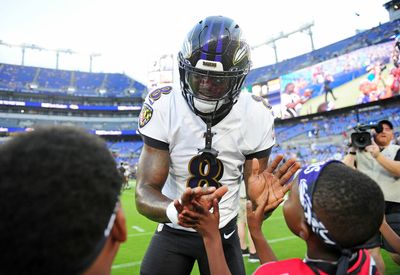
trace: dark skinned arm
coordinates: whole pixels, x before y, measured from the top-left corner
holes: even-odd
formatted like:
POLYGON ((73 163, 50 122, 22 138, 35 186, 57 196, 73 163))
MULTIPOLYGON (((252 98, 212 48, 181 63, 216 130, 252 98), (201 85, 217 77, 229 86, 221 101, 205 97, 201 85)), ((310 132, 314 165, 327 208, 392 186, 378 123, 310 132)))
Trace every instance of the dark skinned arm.
POLYGON ((213 199, 213 213, 210 213, 207 208, 195 201, 193 203, 195 207, 196 211, 191 213, 196 221, 196 224, 192 227, 202 236, 207 255, 211 275, 230 275, 231 273, 227 264, 224 252, 220 233, 218 228, 219 224, 220 217, 219 210, 218 199, 213 199))
MULTIPOLYGON (((247 159, 244 164, 244 170, 243 174, 246 188, 246 193, 249 199, 255 202, 257 201, 256 196, 257 195, 258 196, 263 190, 260 185, 259 188, 255 188, 256 186, 252 187, 249 191, 249 183, 248 185, 250 175, 252 174, 253 166, 253 160, 251 159, 247 159)), ((266 169, 267 167, 271 149, 270 149, 265 152, 265 155, 260 158, 258 158, 259 168, 262 171, 266 169)))
POLYGON ((161 191, 167 178, 169 170, 169 150, 161 150, 144 144, 138 164, 136 189, 135 196, 136 206, 139 213, 156 222, 170 222, 166 215, 166 209, 172 200, 162 194, 161 191))
POLYGON ((248 201, 246 205, 247 219, 248 224, 250 233, 260 260, 261 264, 268 262, 274 261, 278 260, 272 249, 265 238, 262 231, 262 226, 264 219, 264 209, 267 204, 268 200, 266 195, 264 198, 265 199, 263 204, 256 207, 256 208, 253 212, 253 207, 251 201, 248 201))
POLYGON ((400 253, 400 236, 391 228, 387 222, 385 217, 384 216, 383 222, 380 228, 380 231, 386 240, 390 245, 396 252, 396 253, 400 253))
MULTIPOLYGON (((139 213, 154 221, 163 223, 167 222, 171 222, 165 213, 168 206, 173 200, 163 195, 161 191, 168 176, 169 168, 169 151, 155 148, 145 144, 142 151, 138 165, 136 190, 135 195, 136 206, 139 213)), ((176 199, 175 205, 178 213, 179 213, 186 207, 190 207, 190 200, 195 199, 201 201, 203 205, 210 207, 214 198, 220 199, 226 191, 224 188, 216 191, 214 187, 204 188, 196 187, 198 188, 189 188, 182 194, 181 198, 182 204, 176 199)))

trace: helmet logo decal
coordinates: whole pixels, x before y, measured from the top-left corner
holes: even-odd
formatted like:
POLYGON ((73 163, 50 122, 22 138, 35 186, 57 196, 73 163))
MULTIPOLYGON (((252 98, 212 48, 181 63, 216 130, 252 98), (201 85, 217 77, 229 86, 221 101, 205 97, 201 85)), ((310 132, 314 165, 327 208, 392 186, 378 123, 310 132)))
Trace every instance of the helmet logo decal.
POLYGON ((233 64, 236 64, 240 62, 243 58, 247 56, 247 50, 246 46, 243 46, 237 50, 234 56, 233 60, 233 64))
POLYGON ((187 40, 186 40, 183 45, 182 49, 182 53, 185 58, 189 58, 190 57, 192 52, 191 48, 191 43, 187 40))

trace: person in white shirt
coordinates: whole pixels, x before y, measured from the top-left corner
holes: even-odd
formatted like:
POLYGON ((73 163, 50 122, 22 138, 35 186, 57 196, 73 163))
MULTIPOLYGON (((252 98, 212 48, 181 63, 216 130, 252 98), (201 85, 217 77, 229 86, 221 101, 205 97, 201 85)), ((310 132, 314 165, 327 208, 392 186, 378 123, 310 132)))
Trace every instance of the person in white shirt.
MULTIPOLYGON (((378 124, 372 139, 372 143, 364 148, 359 148, 351 147, 349 152, 342 161, 349 166, 357 169, 370 177, 378 183, 382 190, 384 195, 386 208, 385 213, 387 222, 392 229, 400 236, 400 229, 399 225, 400 221, 400 146, 392 144, 393 136, 393 124, 387 120, 381 120, 378 124)), ((380 271, 384 271, 384 263, 380 251, 380 246, 391 253, 392 259, 398 264, 400 264, 400 256, 382 236, 377 236, 378 247, 371 249, 371 253, 374 257, 380 271)))

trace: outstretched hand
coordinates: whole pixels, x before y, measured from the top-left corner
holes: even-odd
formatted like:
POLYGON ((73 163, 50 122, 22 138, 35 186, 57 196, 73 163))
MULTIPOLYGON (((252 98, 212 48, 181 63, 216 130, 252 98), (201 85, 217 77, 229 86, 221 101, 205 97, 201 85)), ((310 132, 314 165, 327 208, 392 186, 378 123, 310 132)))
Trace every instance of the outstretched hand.
POLYGON ((253 203, 253 209, 260 205, 264 205, 264 213, 268 213, 274 210, 283 200, 285 195, 290 188, 290 184, 286 184, 289 180, 296 172, 300 168, 300 164, 294 159, 289 159, 276 171, 275 171, 283 158, 283 155, 278 155, 264 171, 260 172, 259 169, 259 163, 257 159, 252 159, 252 167, 251 174, 248 179, 247 186, 247 193, 249 198, 253 203))

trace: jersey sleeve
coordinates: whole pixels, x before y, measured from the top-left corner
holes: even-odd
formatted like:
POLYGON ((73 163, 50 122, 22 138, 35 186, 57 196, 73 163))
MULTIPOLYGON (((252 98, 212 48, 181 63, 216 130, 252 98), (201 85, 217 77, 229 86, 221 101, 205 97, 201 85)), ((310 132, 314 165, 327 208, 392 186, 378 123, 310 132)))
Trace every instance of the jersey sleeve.
POLYGON ((266 150, 272 147, 275 143, 274 121, 274 117, 272 111, 272 107, 261 97, 256 96, 252 95, 248 102, 247 113, 246 111, 247 116, 245 124, 246 124, 244 135, 244 141, 249 149, 247 152, 244 152, 246 156, 251 154, 255 154, 262 151, 266 150))
POLYGON ((169 86, 157 89, 148 94, 144 102, 139 116, 138 123, 138 130, 143 137, 144 135, 144 141, 149 140, 155 142, 160 142, 164 144, 169 144, 168 133, 168 122, 170 105, 172 94, 172 87, 169 86))

